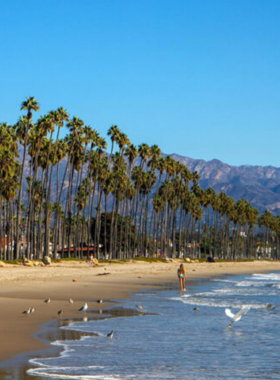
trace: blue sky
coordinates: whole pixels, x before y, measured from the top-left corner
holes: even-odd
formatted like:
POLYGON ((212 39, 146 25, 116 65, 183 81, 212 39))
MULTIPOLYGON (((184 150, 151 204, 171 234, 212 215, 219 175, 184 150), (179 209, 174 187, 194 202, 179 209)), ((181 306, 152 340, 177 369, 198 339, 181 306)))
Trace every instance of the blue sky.
POLYGON ((280 138, 280 0, 107 0, 44 0, 8 1, 0 0, 0 120, 15 124, 20 114, 20 103, 28 96, 35 96, 41 105, 41 114, 62 106, 73 116, 78 116, 104 136, 111 125, 116 124, 126 133, 134 144, 146 143, 159 145, 164 153, 177 153, 189 157, 210 160, 216 158, 232 165, 252 164, 280 166, 279 144, 280 138))

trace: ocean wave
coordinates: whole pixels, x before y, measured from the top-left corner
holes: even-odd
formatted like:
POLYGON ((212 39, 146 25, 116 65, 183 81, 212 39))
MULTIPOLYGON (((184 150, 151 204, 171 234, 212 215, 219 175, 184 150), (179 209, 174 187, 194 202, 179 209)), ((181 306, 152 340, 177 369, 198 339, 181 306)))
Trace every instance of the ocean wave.
MULTIPOLYGON (((71 375, 59 373, 60 372, 64 370, 70 371, 77 370, 82 370, 82 368, 78 367, 53 367, 49 368, 39 368, 29 369, 26 373, 32 376, 38 376, 48 378, 69 379, 76 379, 89 380, 94 379, 107 380, 124 379, 124 377, 119 375, 71 375)), ((137 376, 132 376, 128 378, 126 379, 133 379, 137 376)), ((103 367, 99 367, 100 370, 103 367)))
POLYGON ((262 283, 253 281, 249 281, 243 280, 245 281, 241 281, 236 284, 237 287, 260 287, 266 285, 266 283, 262 283))
MULTIPOLYGON (((57 340, 53 342, 51 342, 51 345, 55 346, 59 346, 63 347, 62 351, 60 352, 58 357, 50 357, 44 358, 43 359, 39 358, 30 359, 29 362, 31 364, 46 368, 53 368, 43 362, 46 361, 55 361, 59 357, 61 358, 65 358, 70 356, 72 352, 76 352, 74 348, 69 348, 71 341, 61 341, 57 340)), ((84 341, 90 338, 90 336, 82 336, 78 341, 82 343, 84 341)), ((37 370, 41 369, 43 368, 37 368, 39 369, 37 370)), ((34 370, 36 369, 32 369, 30 370, 34 370)))
POLYGON ((219 282, 232 283, 236 283, 236 281, 232 280, 225 279, 215 278, 216 279, 211 279, 212 282, 219 282))
MULTIPOLYGON (((75 379, 82 379, 86 380, 90 379, 111 380, 121 378, 117 375, 104 376, 102 375, 70 375, 59 373, 62 371, 81 371, 87 369, 97 369, 101 370, 105 368, 104 366, 88 366, 83 368, 81 367, 60 367, 48 365, 43 362, 48 361, 54 361, 58 359, 57 357, 47 357, 49 358, 37 359, 30 359, 28 363, 39 366, 38 368, 33 368, 29 369, 26 373, 32 376, 46 377, 49 378, 75 379)), ((63 349, 58 356, 62 358, 69 357, 72 352, 75 352, 75 349, 70 349, 68 344, 72 341, 66 343, 65 341, 55 341, 50 344, 57 346, 62 346, 63 349)), ((81 344, 91 336, 84 336, 79 339, 79 341, 81 344)))
POLYGON ((251 308, 252 309, 267 309, 270 304, 266 303, 262 304, 255 304, 257 303, 252 304, 248 303, 244 304, 239 300, 233 301, 212 299, 210 298, 207 299, 203 298, 189 297, 191 298, 170 298, 173 300, 178 300, 185 304, 199 306, 217 307, 224 308, 229 307, 240 308, 243 306, 247 306, 251 308))
MULTIPOLYGON (((234 288, 230 288, 216 289, 212 291, 208 292, 203 292, 192 295, 194 298, 194 296, 200 298, 214 297, 235 296, 257 296, 264 295, 258 291, 254 288, 250 289, 251 288, 246 289, 246 293, 245 293, 243 288, 237 289, 239 288, 232 287, 234 288)), ((272 291, 269 295, 270 295, 274 294, 273 293, 272 291)))
POLYGON ((253 276, 255 280, 265 281, 269 280, 269 281, 273 280, 271 281, 280 281, 280 274, 274 273, 270 273, 268 274, 255 274, 251 275, 253 276))
MULTIPOLYGON (((197 296, 202 297, 215 296, 219 297, 228 296, 254 296, 259 297, 264 295, 268 296, 269 295, 278 295, 278 292, 268 289, 265 288, 261 291, 255 287, 248 287, 244 290, 245 287, 240 286, 242 287, 235 287, 229 288, 217 289, 211 292, 198 293, 194 295, 197 296)), ((274 286, 272 284, 269 288, 274 286)))

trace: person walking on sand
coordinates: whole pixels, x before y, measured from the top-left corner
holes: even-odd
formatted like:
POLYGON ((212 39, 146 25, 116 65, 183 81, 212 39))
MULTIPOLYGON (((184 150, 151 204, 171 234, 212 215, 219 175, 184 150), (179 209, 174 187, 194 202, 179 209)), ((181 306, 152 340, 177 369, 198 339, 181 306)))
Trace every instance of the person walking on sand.
POLYGON ((93 254, 91 253, 89 258, 90 266, 93 266, 93 254))
POLYGON ((183 264, 180 264, 180 268, 179 266, 177 273, 180 285, 181 292, 182 291, 186 290, 185 289, 185 281, 186 275, 185 270, 183 264))

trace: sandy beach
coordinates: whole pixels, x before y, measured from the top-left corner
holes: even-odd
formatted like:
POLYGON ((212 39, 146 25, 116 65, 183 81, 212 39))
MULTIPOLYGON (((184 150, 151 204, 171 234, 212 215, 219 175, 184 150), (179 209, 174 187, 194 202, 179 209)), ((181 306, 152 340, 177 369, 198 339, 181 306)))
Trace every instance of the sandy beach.
MULTIPOLYGON (((110 304, 106 301, 101 304, 97 303, 96 299, 114 300, 129 297, 129 293, 144 288, 159 284, 177 281, 176 271, 180 262, 175 260, 164 264, 163 262, 150 263, 139 261, 132 261, 125 263, 101 264, 95 267, 90 267, 88 263, 82 262, 74 262, 54 263, 46 267, 29 267, 10 265, 0 268, 0 283, 1 287, 0 298, 1 305, 0 322, 0 335, 5 343, 0 346, 0 361, 2 362, 12 358, 19 354, 47 348, 48 344, 38 339, 34 336, 36 332, 41 329, 43 324, 58 318, 57 311, 63 309, 62 319, 69 319, 81 316, 78 310, 86 301, 89 306, 89 310, 97 310, 105 308, 110 304), (23 310, 34 307, 35 313, 28 315, 22 314, 23 310), (47 304, 43 301, 47 298, 51 298, 51 302, 47 304), (68 302, 69 298, 74 299, 74 305, 68 302)), ((184 263, 188 279, 218 276, 229 274, 263 273, 280 270, 280 263, 268 261, 253 261, 255 262, 201 263, 184 263)))

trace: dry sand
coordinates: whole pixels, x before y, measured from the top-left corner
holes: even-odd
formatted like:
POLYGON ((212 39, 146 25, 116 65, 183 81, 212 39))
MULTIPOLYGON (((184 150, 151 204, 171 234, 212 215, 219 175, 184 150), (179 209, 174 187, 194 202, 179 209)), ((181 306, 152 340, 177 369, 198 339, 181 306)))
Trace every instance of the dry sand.
MULTIPOLYGON (((0 269, 0 334, 1 338, 0 353, 0 361, 4 361, 13 357, 18 354, 41 349, 48 347, 47 343, 35 338, 34 335, 45 323, 58 318, 57 313, 61 308, 64 312, 62 318, 74 318, 81 315, 77 310, 87 301, 90 308, 96 310, 106 307, 108 303, 99 304, 95 301, 101 298, 107 300, 111 300, 129 297, 129 293, 143 288, 166 282, 177 281, 177 269, 180 261, 175 261, 168 263, 150 263, 138 261, 119 264, 109 264, 91 267, 87 263, 71 262, 60 264, 53 264, 47 267, 28 267, 7 265, 0 269), (35 312, 29 315, 22 314, 23 310, 34 306, 35 312), (52 301, 48 304, 43 302, 47 297, 52 301), (69 297, 75 301, 71 306, 68 301, 69 297)), ((185 264, 187 279, 218 276, 226 274, 241 274, 280 271, 280 262, 256 261, 243 263, 197 263, 185 264)))

